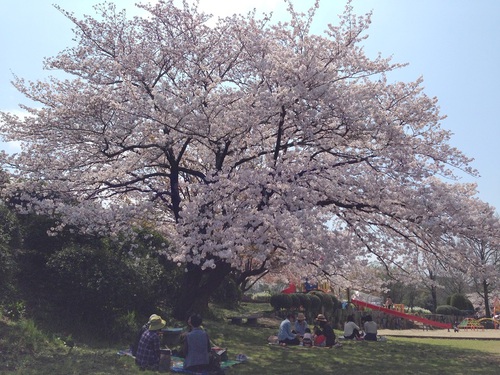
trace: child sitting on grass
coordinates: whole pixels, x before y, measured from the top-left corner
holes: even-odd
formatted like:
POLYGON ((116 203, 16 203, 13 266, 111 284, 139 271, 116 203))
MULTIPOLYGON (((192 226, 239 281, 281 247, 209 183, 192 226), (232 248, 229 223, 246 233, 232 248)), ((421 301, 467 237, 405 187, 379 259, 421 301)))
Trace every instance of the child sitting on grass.
POLYGON ((319 328, 317 328, 315 329, 314 340, 314 346, 319 347, 325 347, 326 345, 326 337, 319 328))
POLYGON ((303 336, 302 343, 304 347, 312 347, 313 343, 313 336, 311 332, 310 328, 306 328, 303 336))

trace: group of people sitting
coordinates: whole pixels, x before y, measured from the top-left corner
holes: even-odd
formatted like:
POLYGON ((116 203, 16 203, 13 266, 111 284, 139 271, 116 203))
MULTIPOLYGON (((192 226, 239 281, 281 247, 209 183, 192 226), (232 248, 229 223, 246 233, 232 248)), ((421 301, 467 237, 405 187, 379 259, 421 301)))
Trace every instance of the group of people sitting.
POLYGON ((373 320, 371 315, 368 315, 362 318, 363 324, 363 332, 360 328, 354 321, 354 315, 349 315, 346 320, 344 327, 344 339, 352 339, 372 341, 377 341, 377 331, 378 333, 377 324, 373 320))
MULTIPOLYGON (((153 314, 139 332, 135 341, 132 347, 132 353, 135 357, 136 363, 141 370, 150 370, 157 371, 161 365, 162 358, 161 347, 161 339, 162 329, 166 326, 166 321, 162 319, 160 315, 153 314)), ((210 358, 211 346, 209 337, 206 331, 201 327, 202 319, 199 315, 195 314, 189 317, 188 322, 188 330, 181 335, 182 346, 180 351, 184 359, 183 367, 187 370, 192 371, 204 371, 208 369, 210 365, 210 358)))
POLYGON ((305 319, 305 315, 300 312, 296 318, 294 313, 289 313, 283 321, 281 322, 278 333, 278 340, 281 346, 292 345, 301 345, 309 347, 313 346, 326 347, 331 347, 335 345, 335 335, 332 327, 324 315, 320 314, 315 318, 316 324, 312 331, 309 327, 305 319))
MULTIPOLYGON (((319 314, 315 319, 316 323, 312 330, 308 326, 303 313, 299 313, 296 318, 294 313, 289 313, 280 325, 277 337, 279 344, 283 346, 292 345, 300 345, 308 347, 316 346, 317 347, 332 347, 336 345, 336 337, 333 329, 331 325, 323 314, 319 314)), ((363 332, 360 328, 354 321, 354 315, 349 315, 344 325, 343 338, 360 340, 377 341, 377 325, 369 314, 363 318, 363 332)))

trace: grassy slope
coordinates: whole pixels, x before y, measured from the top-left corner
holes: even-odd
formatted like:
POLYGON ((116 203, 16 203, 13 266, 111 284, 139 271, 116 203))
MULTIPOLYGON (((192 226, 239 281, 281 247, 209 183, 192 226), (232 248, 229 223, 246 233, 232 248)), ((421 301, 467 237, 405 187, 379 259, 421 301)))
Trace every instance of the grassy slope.
MULTIPOLYGON (((236 313, 219 310, 220 319, 206 322, 205 325, 212 339, 219 345, 229 349, 229 357, 233 358, 237 353, 244 353, 250 358, 248 362, 229 369, 226 375, 265 374, 273 375, 286 374, 484 374, 497 374, 500 363, 500 341, 420 339, 391 338, 386 342, 346 342, 340 349, 309 349, 296 347, 285 348, 267 345, 267 337, 276 333, 279 320, 268 319, 264 320, 264 326, 254 327, 232 325, 222 318, 236 313)), ((16 324, 2 319, 0 323, 0 374, 48 374, 52 375, 65 374, 149 374, 137 370, 131 357, 120 357, 115 353, 125 345, 117 344, 113 346, 88 346, 77 342, 74 348, 70 350, 61 340, 41 333, 30 321, 16 324)))

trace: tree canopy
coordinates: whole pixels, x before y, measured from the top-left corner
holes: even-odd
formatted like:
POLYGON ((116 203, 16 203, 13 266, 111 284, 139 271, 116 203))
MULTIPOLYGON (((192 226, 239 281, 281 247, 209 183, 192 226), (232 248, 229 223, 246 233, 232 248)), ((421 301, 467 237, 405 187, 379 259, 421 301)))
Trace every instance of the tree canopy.
POLYGON ((434 246, 458 231, 459 223, 451 219, 461 196, 475 195, 474 186, 443 183, 442 178, 453 178, 456 170, 472 173, 468 158, 449 144, 450 132, 441 128, 437 100, 424 94, 421 78, 414 82, 391 82, 385 74, 404 66, 382 57, 368 58, 361 47, 370 23, 370 15, 355 16, 349 4, 337 21, 333 20, 321 36, 311 33, 310 27, 318 2, 305 15, 295 11, 290 1, 288 22, 275 22, 269 16, 236 15, 208 23, 210 17, 185 0, 180 8, 171 0, 139 5, 149 16, 129 18, 111 2, 95 6, 97 16, 80 19, 60 9, 74 24, 75 45, 46 60, 46 68, 67 72, 67 77, 29 83, 16 76, 13 85, 38 105, 21 107, 29 114, 23 117, 2 112, 0 128, 3 139, 21 141, 21 153, 1 156, 3 167, 12 173, 6 190, 23 193, 24 207, 58 216, 61 226, 71 225, 86 231, 122 232, 135 226, 151 225, 171 239, 174 246, 163 249, 166 256, 187 266, 192 288, 208 282, 199 275, 226 274, 232 270, 241 272, 308 263, 315 264, 328 274, 348 276, 350 268, 374 258, 388 265, 400 264, 417 249, 439 257, 449 257, 452 247, 434 246))

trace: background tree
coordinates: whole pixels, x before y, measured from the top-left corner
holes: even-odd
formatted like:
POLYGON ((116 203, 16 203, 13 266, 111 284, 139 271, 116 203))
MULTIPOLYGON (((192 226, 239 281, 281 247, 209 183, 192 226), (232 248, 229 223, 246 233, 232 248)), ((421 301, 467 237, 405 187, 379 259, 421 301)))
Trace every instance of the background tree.
POLYGON ((469 277, 474 290, 484 300, 484 305, 486 317, 491 317, 491 308, 490 303, 491 293, 497 291, 500 286, 500 220, 494 208, 487 204, 476 199, 471 201, 470 220, 467 231, 457 240, 456 246, 461 250, 452 264, 469 277))
POLYGON ((9 303, 13 301, 13 298, 16 293, 16 289, 14 283, 14 278, 18 270, 16 259, 16 253, 18 252, 21 245, 21 235, 20 230, 16 216, 2 203, 0 203, 0 283, 2 286, 0 293, 0 306, 5 303, 9 303))
POLYGON ((18 155, 0 157, 14 171, 10 189, 38 193, 24 196, 33 211, 54 214, 59 220, 54 232, 68 224, 83 230, 120 234, 140 223, 150 223, 176 244, 164 250, 164 254, 185 267, 184 289, 173 315, 179 318, 207 307, 209 296, 232 270, 244 271, 249 258, 254 270, 300 262, 319 264, 329 274, 344 274, 352 262, 373 258, 392 267, 418 246, 437 257, 449 256, 450 247, 426 246, 429 242, 443 240, 445 232, 454 230, 446 197, 455 188, 443 189, 431 177, 453 177, 453 167, 470 172, 467 158, 448 144, 450 133, 440 128, 437 100, 424 95, 421 79, 411 83, 389 82, 385 74, 403 66, 381 57, 369 60, 361 47, 371 16, 355 16, 349 4, 336 25, 329 25, 322 36, 309 32, 318 1, 307 14, 298 14, 289 2, 289 22, 272 23, 268 17, 259 18, 252 14, 219 19, 215 26, 207 25, 208 17, 186 1, 180 9, 171 0, 151 5, 139 5, 150 17, 129 19, 113 3, 95 6, 98 17, 86 16, 82 21, 61 9, 74 24, 76 45, 47 60, 46 68, 66 71, 68 79, 28 82, 15 76, 16 88, 40 106, 23 108, 29 115, 22 118, 10 113, 2 113, 0 131, 5 140, 19 140, 23 149, 18 155))

